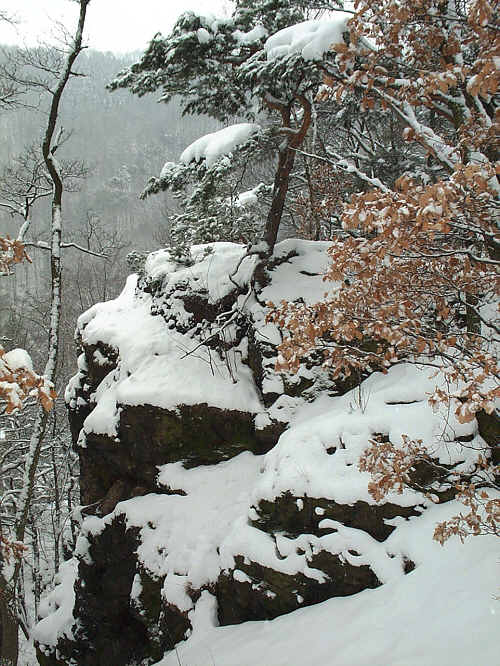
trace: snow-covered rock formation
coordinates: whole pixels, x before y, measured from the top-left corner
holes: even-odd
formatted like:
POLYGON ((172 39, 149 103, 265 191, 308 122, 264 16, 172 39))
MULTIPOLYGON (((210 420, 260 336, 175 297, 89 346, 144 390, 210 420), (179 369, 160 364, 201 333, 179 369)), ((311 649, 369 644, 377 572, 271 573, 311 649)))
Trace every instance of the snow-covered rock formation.
MULTIPOLYGON (((274 371, 282 331, 265 320, 269 301, 296 300, 315 302, 336 285, 325 284, 321 277, 328 261, 325 242, 285 241, 277 246, 273 260, 258 277, 258 290, 247 290, 257 260, 237 244, 222 243, 194 248, 190 267, 175 265, 165 250, 151 254, 139 279, 131 277, 118 299, 95 306, 80 317, 77 334, 81 351, 77 373, 66 390, 72 428, 80 456, 82 504, 89 505, 73 559, 62 567, 57 587, 45 600, 35 635, 41 665, 124 666, 135 664, 174 664, 168 652, 179 645, 195 646, 187 664, 211 662, 204 649, 197 652, 201 635, 217 645, 216 627, 276 618, 299 609, 382 586, 391 591, 408 574, 439 555, 429 533, 433 508, 422 494, 408 491, 376 504, 367 491, 369 476, 358 470, 359 457, 372 438, 400 443, 403 434, 432 443, 434 455, 447 465, 467 464, 456 441, 467 437, 471 459, 478 434, 476 423, 461 425, 449 414, 434 413, 426 402, 438 378, 405 363, 394 367, 385 375, 376 372, 356 388, 347 381, 334 383, 312 359, 293 376, 274 371), (421 528, 429 545, 425 548, 415 536, 421 528)), ((212 660, 218 665, 329 663, 324 640, 315 642, 324 653, 275 651, 257 659, 254 653, 234 655, 239 639, 250 643, 246 633, 212 660)), ((294 633, 293 622, 280 617, 277 636, 294 633)), ((343 611, 337 610, 334 623, 339 623, 343 611)))

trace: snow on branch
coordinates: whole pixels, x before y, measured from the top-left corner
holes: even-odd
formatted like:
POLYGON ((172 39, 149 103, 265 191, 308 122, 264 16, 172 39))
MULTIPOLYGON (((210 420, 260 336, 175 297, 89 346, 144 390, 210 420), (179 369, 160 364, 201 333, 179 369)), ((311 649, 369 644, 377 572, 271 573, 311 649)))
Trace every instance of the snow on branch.
POLYGON ((283 29, 268 38, 264 46, 268 60, 273 60, 291 55, 300 54, 304 60, 321 60, 326 52, 332 49, 334 44, 345 44, 344 35, 347 31, 347 23, 350 17, 350 13, 340 12, 335 12, 335 18, 331 20, 309 20, 283 29))
POLYGON ((205 160, 206 167, 209 168, 215 164, 219 158, 230 153, 241 144, 245 143, 256 133, 261 129, 259 125, 254 123, 242 123, 230 126, 216 132, 202 136, 187 147, 180 156, 180 162, 187 164, 193 161, 198 162, 205 160))
POLYGON ((25 399, 31 396, 36 396, 46 411, 51 409, 56 394, 53 389, 53 384, 44 377, 36 374, 33 369, 33 365, 29 355, 24 349, 16 349, 6 352, 0 344, 0 402, 3 411, 8 414, 22 408, 25 399))

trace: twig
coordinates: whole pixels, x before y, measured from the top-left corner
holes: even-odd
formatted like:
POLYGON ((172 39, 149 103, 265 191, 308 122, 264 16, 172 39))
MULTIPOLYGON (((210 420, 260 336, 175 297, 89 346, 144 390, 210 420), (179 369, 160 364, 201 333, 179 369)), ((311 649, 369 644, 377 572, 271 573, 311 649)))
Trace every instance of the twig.
MULTIPOLYGON (((213 339, 221 334, 227 326, 233 322, 241 313, 249 298, 253 291, 253 288, 250 284, 248 291, 242 304, 240 308, 233 310, 231 316, 213 333, 202 341, 191 350, 185 353, 181 358, 182 359, 193 354, 195 352, 201 347, 204 346, 213 339)), ((228 315, 231 313, 223 313, 228 315)), ((219 315, 220 318, 224 315, 219 315)))

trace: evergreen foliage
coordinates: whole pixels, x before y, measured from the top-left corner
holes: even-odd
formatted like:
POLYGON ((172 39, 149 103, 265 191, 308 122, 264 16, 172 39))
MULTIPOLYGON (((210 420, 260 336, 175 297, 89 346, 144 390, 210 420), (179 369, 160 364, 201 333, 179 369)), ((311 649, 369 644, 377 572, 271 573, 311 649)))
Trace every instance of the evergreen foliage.
MULTIPOLYGON (((189 11, 181 16, 168 37, 155 36, 141 60, 124 71, 109 85, 110 89, 126 88, 139 96, 160 91, 160 101, 168 102, 180 95, 183 112, 205 114, 226 123, 236 116, 253 121, 268 118, 270 113, 279 113, 280 123, 247 144, 239 145, 237 158, 231 155, 222 157, 218 166, 209 168, 202 162, 193 166, 168 167, 158 179, 151 179, 143 196, 163 190, 181 191, 187 187, 186 175, 196 183, 194 191, 182 205, 182 213, 171 218, 171 240, 176 256, 181 257, 192 242, 225 239, 251 241, 259 236, 264 238, 271 252, 276 240, 297 148, 302 144, 311 123, 311 103, 320 83, 322 74, 316 63, 296 52, 270 57, 265 48, 267 38, 282 29, 307 19, 308 3, 283 0, 263 0, 257 3, 237 2, 232 18, 215 20, 213 16, 199 16, 189 11), (215 197, 211 192, 216 184, 239 181, 242 168, 250 158, 260 157, 259 148, 278 156, 271 203, 265 227, 261 229, 245 215, 235 215, 228 195, 227 186, 215 197)), ((323 56, 334 66, 335 54, 327 51, 323 56)))

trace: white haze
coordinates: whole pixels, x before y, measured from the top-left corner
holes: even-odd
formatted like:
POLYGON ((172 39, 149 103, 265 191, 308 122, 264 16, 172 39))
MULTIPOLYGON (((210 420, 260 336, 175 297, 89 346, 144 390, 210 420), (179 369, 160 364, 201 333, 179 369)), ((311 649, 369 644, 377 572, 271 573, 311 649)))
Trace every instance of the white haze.
MULTIPOLYGON (((226 0, 182 0, 178 2, 151 0, 91 0, 87 12, 86 33, 86 42, 92 49, 122 53, 144 49, 156 32, 167 33, 181 12, 192 10, 202 13, 214 13, 225 15, 231 11, 231 3, 226 0)), ((76 22, 78 11, 78 3, 66 0, 3 0, 1 10, 16 19, 18 24, 13 27, 0 21, 0 44, 17 44, 31 46, 44 42, 57 43, 61 38, 61 25, 65 26, 71 31, 76 22)))

